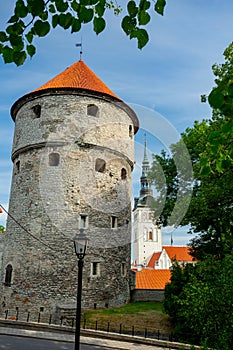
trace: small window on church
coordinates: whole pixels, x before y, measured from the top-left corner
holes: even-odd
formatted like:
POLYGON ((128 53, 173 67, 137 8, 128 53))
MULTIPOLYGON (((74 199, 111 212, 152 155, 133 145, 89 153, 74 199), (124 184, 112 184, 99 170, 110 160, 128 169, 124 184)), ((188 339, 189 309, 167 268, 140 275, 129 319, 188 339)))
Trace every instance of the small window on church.
POLYGON ((106 162, 102 159, 98 158, 97 160, 96 158, 95 169, 97 172, 104 172, 106 168, 106 162))
POLYGON ((127 178, 127 172, 125 168, 122 168, 121 171, 121 179, 124 180, 127 178))
POLYGON ((57 153, 50 153, 49 156, 49 166, 58 166, 60 161, 60 155, 57 153))
POLYGON ((149 240, 153 240, 153 233, 154 232, 150 231, 148 233, 148 238, 149 240))
POLYGON ((93 104, 89 104, 87 107, 87 114, 88 116, 92 116, 96 117, 98 112, 98 108, 97 106, 93 104))
POLYGON ((8 264, 10 265, 7 265, 5 275, 5 286, 11 286, 12 276, 12 272, 13 270, 12 265, 8 264))
POLYGON ((34 115, 36 118, 40 118, 41 114, 41 106, 40 105, 36 105, 32 107, 32 112, 33 110, 34 115))

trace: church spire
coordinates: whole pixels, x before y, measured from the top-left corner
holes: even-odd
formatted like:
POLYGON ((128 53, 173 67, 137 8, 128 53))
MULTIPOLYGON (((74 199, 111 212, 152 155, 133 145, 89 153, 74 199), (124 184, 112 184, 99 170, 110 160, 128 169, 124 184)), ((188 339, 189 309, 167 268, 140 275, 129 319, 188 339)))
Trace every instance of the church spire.
POLYGON ((145 196, 153 196, 153 192, 151 188, 150 189, 150 184, 147 175, 150 168, 149 160, 147 154, 146 136, 146 132, 144 135, 144 156, 142 164, 142 175, 140 179, 141 185, 140 193, 140 197, 145 196))

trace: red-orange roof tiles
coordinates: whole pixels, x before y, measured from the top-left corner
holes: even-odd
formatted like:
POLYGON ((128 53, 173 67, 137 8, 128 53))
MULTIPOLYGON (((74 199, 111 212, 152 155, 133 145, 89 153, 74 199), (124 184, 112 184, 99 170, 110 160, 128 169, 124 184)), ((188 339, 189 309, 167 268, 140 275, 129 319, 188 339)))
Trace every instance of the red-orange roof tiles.
POLYGON ((190 254, 190 248, 186 246, 163 246, 163 249, 165 249, 169 257, 173 262, 173 260, 180 261, 185 261, 190 262, 195 260, 190 254))
POLYGON ((161 290, 165 289, 166 284, 170 282, 171 273, 170 270, 158 270, 142 269, 140 272, 136 271, 136 289, 157 289, 161 290))
POLYGON ((116 99, 120 100, 97 76, 81 59, 80 61, 76 62, 65 70, 40 87, 33 91, 49 89, 56 89, 69 88, 90 90, 93 91, 109 95, 116 98, 116 99))
POLYGON ((147 266, 148 267, 153 268, 155 267, 155 263, 159 260, 161 253, 162 252, 155 252, 157 253, 153 253, 152 257, 151 257, 147 266))

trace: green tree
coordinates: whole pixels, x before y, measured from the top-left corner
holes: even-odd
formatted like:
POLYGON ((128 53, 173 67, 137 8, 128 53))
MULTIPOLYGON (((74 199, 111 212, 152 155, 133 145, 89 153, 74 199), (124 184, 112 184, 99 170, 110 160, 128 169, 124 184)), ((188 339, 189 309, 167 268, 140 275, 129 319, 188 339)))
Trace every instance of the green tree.
MULTIPOLYGON (((215 81, 216 85, 212 90, 208 97, 208 101, 213 110, 213 121, 216 117, 221 119, 221 127, 213 131, 210 135, 206 146, 206 150, 202 153, 203 170, 206 174, 216 172, 223 173, 230 170, 233 164, 233 122, 232 118, 233 112, 233 44, 232 42, 224 52, 225 62, 219 65, 213 65, 213 72, 216 77, 215 81)), ((203 98, 206 101, 205 95, 203 98)))
MULTIPOLYGON (((154 205, 159 207, 162 200, 165 203, 160 218, 163 225, 167 225, 173 209, 178 199, 177 196, 179 190, 184 197, 187 191, 190 191, 190 184, 186 176, 185 164, 187 160, 182 153, 183 142, 185 144, 189 152, 192 163, 194 178, 192 183, 193 191, 190 204, 184 216, 180 215, 180 221, 174 224, 183 226, 190 225, 190 233, 200 233, 197 237, 192 240, 191 244, 194 255, 199 259, 203 259, 207 255, 214 255, 219 258, 223 258, 227 254, 231 254, 233 249, 233 214, 232 210, 233 202, 232 194, 233 190, 232 178, 233 172, 233 163, 231 159, 233 143, 233 130, 231 129, 232 119, 232 98, 229 100, 229 81, 231 81, 233 69, 233 47, 232 43, 225 52, 226 61, 222 66, 214 65, 214 72, 217 77, 216 82, 221 92, 227 86, 224 98, 217 105, 213 96, 213 92, 218 88, 214 88, 209 96, 209 100, 214 108, 212 118, 201 122, 195 122, 193 127, 188 129, 181 135, 181 139, 178 143, 171 146, 171 156, 162 152, 160 156, 154 156, 154 161, 151 168, 150 177, 156 188, 160 193, 160 197, 154 205), (171 159, 179 159, 179 162, 184 163, 182 172, 177 172, 171 159), (161 166, 166 180, 163 184, 161 180, 161 166)), ((181 206, 181 210, 187 209, 181 206)), ((216 96, 219 96, 219 91, 216 96)))
POLYGON ((13 62, 18 66, 23 64, 27 56, 32 57, 36 52, 36 48, 33 44, 35 37, 45 37, 50 31, 58 26, 66 30, 70 28, 71 34, 79 31, 85 23, 92 23, 94 32, 98 35, 105 29, 106 25, 105 13, 108 9, 113 10, 115 15, 120 17, 121 27, 127 36, 131 39, 136 38, 138 43, 138 48, 141 49, 146 45, 149 40, 149 36, 146 27, 151 19, 151 9, 153 4, 154 11, 159 15, 163 15, 166 2, 165 0, 150 1, 146 0, 131 0, 125 3, 125 15, 120 15, 123 13, 122 8, 116 1, 110 0, 16 0, 14 11, 9 19, 8 24, 5 30, 0 32, 0 51, 5 63, 13 62))
POLYGON ((195 334, 196 339, 201 343, 217 350, 228 350, 232 349, 233 333, 232 334, 233 320, 232 306, 233 304, 233 260, 231 256, 226 256, 221 260, 217 260, 212 257, 205 260, 196 265, 194 273, 190 274, 189 280, 185 285, 183 289, 181 298, 177 301, 178 313, 178 320, 188 326, 192 334, 195 334))

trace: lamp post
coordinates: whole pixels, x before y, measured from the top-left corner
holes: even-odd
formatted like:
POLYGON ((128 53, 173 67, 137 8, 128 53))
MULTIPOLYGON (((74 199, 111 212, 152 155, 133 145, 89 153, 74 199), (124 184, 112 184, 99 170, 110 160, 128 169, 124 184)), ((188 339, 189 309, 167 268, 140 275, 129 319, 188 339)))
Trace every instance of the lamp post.
POLYGON ((76 317, 75 339, 75 345, 74 350, 79 350, 80 348, 80 333, 81 311, 81 307, 82 285, 82 275, 84 259, 86 252, 88 240, 84 234, 84 229, 80 229, 80 234, 75 236, 73 239, 74 243, 75 252, 77 256, 78 260, 78 281, 77 296, 76 317))

